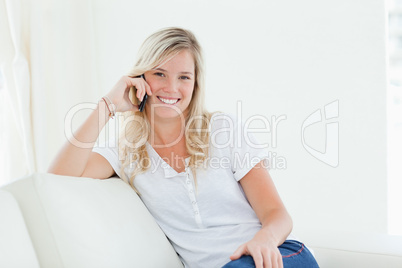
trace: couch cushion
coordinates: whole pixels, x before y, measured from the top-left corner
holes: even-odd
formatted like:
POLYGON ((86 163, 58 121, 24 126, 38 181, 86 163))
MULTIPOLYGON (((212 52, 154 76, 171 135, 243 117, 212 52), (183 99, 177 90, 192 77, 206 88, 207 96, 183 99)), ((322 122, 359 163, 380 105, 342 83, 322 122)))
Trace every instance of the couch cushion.
POLYGON ((33 268, 40 267, 26 227, 24 220, 17 202, 11 193, 0 190, 0 263, 0 267, 28 267, 33 268))
POLYGON ((390 235, 382 233, 374 233, 352 232, 321 229, 305 229, 298 231, 302 240, 314 250, 316 259, 321 267, 335 268, 336 267, 361 267, 370 268, 387 267, 391 268, 402 267, 402 237, 390 235))
POLYGON ((87 268, 94 267, 182 267, 181 263, 167 239, 134 191, 121 180, 116 178, 105 180, 61 176, 49 174, 35 174, 26 179, 33 181, 38 196, 45 215, 49 231, 52 235, 63 267, 70 268, 83 267, 87 268))
POLYGON ((357 267, 372 268, 384 267, 391 268, 398 268, 402 267, 402 257, 393 255, 388 255, 382 254, 361 252, 327 248, 318 248, 314 248, 316 256, 317 261, 321 267, 330 268, 349 267, 353 268, 357 267))

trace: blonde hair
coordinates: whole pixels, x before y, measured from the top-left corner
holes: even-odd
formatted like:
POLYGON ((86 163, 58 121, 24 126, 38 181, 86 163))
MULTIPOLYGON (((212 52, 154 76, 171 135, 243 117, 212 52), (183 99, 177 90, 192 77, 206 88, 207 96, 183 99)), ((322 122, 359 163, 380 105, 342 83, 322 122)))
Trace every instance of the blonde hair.
MULTIPOLYGON (((201 48, 196 38, 190 31, 181 28, 171 27, 157 31, 146 39, 139 50, 138 57, 135 65, 129 73, 131 77, 138 76, 168 61, 182 51, 187 50, 192 54, 195 65, 195 79, 194 88, 191 101, 187 109, 188 111, 185 121, 185 132, 186 148, 190 156, 189 166, 192 172, 196 183, 196 169, 205 165, 208 158, 209 140, 209 124, 212 114, 206 111, 204 103, 204 63, 201 48)), ((146 148, 146 143, 149 138, 151 129, 149 121, 147 117, 147 108, 142 112, 128 112, 123 116, 124 122, 120 124, 121 128, 119 140, 119 156, 122 161, 121 173, 124 181, 128 183, 138 192, 133 183, 136 175, 144 172, 150 167, 151 163, 146 148), (124 170, 128 167, 133 168, 129 178, 126 178, 124 170)), ((130 100, 135 104, 140 104, 136 97, 136 88, 133 87, 130 94, 130 100)))

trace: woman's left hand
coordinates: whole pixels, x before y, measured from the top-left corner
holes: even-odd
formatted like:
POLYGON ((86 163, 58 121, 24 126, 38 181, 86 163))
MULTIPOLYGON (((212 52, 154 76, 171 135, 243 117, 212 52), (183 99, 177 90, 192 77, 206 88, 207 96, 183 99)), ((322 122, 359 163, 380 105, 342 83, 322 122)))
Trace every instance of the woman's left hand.
POLYGON ((269 239, 263 229, 257 232, 253 239, 241 245, 230 257, 231 260, 235 260, 239 258, 243 255, 251 255, 254 260, 256 268, 283 268, 282 256, 278 248, 278 245, 273 242, 273 239, 269 239))

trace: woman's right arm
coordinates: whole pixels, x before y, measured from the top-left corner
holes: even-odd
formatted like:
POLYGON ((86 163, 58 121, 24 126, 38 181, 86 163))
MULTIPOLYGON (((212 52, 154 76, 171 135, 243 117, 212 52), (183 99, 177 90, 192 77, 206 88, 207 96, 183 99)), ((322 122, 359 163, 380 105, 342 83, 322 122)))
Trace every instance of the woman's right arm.
MULTIPOLYGON (((71 176, 82 177, 89 177, 102 179, 111 177, 115 172, 109 162, 102 156, 96 153, 92 152, 93 147, 102 129, 107 123, 109 119, 109 114, 107 106, 104 101, 99 101, 97 107, 89 116, 81 126, 74 134, 74 139, 82 143, 86 144, 85 148, 78 147, 68 140, 56 157, 48 170, 49 173, 71 176)), ((142 100, 146 91, 150 95, 152 95, 151 89, 144 79, 140 78, 134 78, 123 76, 107 95, 116 106, 116 112, 134 111, 138 111, 138 106, 132 104, 128 97, 130 88, 134 85, 137 89, 137 98, 142 100)))

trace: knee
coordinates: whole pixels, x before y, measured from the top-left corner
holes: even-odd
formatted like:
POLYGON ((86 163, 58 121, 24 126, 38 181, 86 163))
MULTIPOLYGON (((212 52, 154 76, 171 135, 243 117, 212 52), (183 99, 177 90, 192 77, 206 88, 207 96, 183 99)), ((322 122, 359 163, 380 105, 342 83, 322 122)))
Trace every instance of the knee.
POLYGON ((319 267, 314 257, 308 249, 304 244, 297 241, 285 241, 285 243, 279 247, 280 253, 281 251, 284 267, 304 267, 315 268, 319 267))

